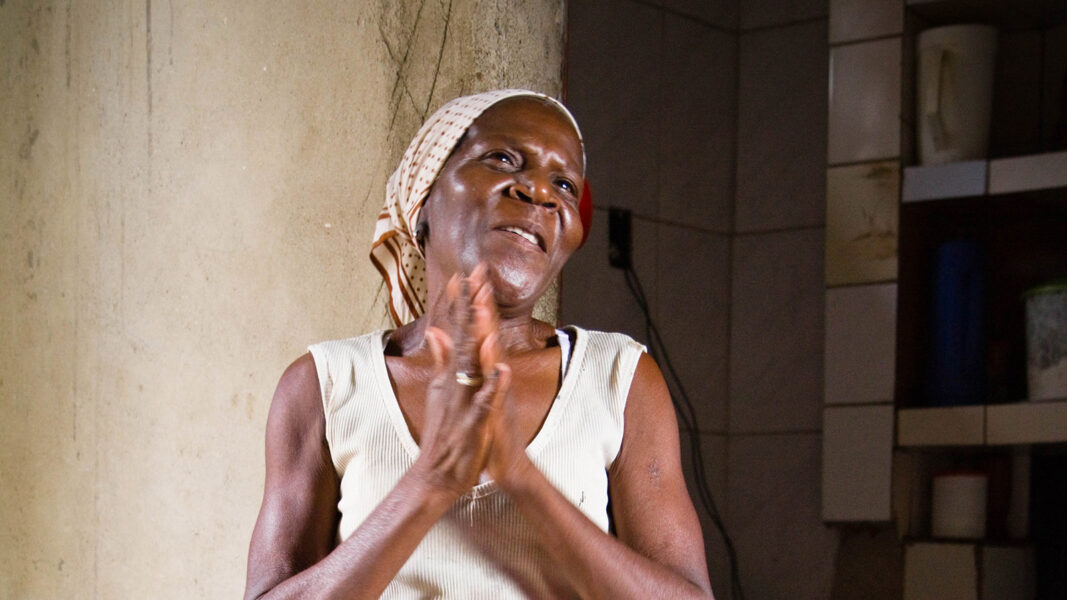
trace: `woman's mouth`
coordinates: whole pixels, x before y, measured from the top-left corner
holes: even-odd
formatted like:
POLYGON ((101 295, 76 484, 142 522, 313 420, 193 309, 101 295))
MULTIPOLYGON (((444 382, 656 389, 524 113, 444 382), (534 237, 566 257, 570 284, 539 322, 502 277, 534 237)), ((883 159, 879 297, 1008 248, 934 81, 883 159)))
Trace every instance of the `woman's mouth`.
POLYGON ((522 228, 513 226, 505 226, 498 229, 517 235, 540 249, 544 250, 544 246, 538 235, 522 228))

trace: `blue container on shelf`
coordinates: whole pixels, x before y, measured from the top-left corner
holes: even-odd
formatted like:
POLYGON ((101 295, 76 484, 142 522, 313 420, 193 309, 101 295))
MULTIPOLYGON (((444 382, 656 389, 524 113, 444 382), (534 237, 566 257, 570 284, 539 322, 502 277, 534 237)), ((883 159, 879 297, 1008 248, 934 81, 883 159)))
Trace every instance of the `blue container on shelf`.
POLYGON ((926 386, 926 395, 930 405, 941 406, 979 404, 984 402, 986 394, 986 344, 985 333, 986 265, 984 248, 979 243, 968 240, 954 240, 943 243, 936 249, 933 264, 930 348, 926 386))

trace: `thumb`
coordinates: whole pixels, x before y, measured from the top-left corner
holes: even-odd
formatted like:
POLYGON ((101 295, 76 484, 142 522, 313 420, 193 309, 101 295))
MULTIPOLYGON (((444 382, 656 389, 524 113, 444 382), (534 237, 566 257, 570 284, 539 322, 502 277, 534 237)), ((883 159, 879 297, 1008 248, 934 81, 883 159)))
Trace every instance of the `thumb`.
POLYGON ((433 358, 434 370, 435 374, 439 374, 448 370, 454 350, 454 346, 450 336, 442 330, 433 326, 429 326, 424 334, 433 358))

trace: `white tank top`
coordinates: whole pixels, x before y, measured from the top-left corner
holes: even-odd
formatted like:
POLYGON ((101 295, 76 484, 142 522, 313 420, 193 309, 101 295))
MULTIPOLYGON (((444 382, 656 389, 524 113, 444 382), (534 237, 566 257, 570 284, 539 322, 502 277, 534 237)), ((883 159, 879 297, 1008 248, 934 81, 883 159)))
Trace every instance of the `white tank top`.
MULTIPOLYGON (((411 467, 419 451, 405 421, 390 384, 383 353, 385 334, 384 330, 354 338, 320 343, 309 347, 316 364, 326 420, 326 436, 334 466, 340 478, 338 541, 346 540, 411 467)), ((542 425, 526 452, 551 483, 602 530, 608 531, 608 470, 618 454, 624 429, 623 416, 631 379, 644 347, 625 335, 590 331, 568 327, 573 348, 559 391, 542 425)), ((385 591, 382 598, 542 598, 556 596, 564 590, 554 578, 527 522, 510 500, 492 481, 481 483, 456 501, 425 537, 385 591)))

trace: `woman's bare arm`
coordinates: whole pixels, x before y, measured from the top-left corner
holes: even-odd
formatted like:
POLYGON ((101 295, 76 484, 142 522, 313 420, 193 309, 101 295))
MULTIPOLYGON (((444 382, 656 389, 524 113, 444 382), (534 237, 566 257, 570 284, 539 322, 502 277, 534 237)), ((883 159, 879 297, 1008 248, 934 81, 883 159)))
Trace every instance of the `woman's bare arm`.
POLYGON ((292 598, 377 598, 432 527, 460 495, 470 489, 484 468, 489 445, 488 418, 492 405, 500 403, 504 390, 494 373, 485 372, 486 381, 480 390, 457 385, 454 373, 462 367, 467 373, 495 363, 496 347, 484 340, 491 330, 485 319, 470 321, 470 290, 456 279, 449 286, 447 301, 453 306, 450 314, 464 322, 453 324, 453 338, 433 326, 427 329, 426 338, 434 357, 434 376, 426 396, 426 418, 418 459, 389 494, 342 544, 334 547, 338 518, 339 483, 325 439, 325 421, 315 365, 310 353, 294 362, 283 375, 272 403, 267 426, 265 495, 250 547, 245 600, 292 598))
POLYGON ((309 352, 297 360, 284 372, 275 393, 267 421, 265 491, 261 509, 250 544, 245 599, 259 598, 278 584, 317 563, 333 549, 338 516, 336 507, 339 485, 325 442, 325 423, 314 361, 309 352))
POLYGON ((245 599, 306 598, 377 598, 417 544, 452 500, 413 474, 407 476, 344 544, 334 547, 338 519, 337 504, 340 485, 325 442, 325 422, 314 361, 309 353, 293 363, 282 376, 271 407, 266 434, 266 476, 264 500, 251 542, 245 599))
POLYGON ((552 486, 533 464, 519 459, 499 481, 537 531, 538 539, 560 571, 583 598, 712 598, 699 522, 685 486, 680 461, 677 427, 668 391, 654 360, 643 354, 638 364, 625 409, 625 429, 621 451, 608 475, 618 539, 604 533, 552 486))

